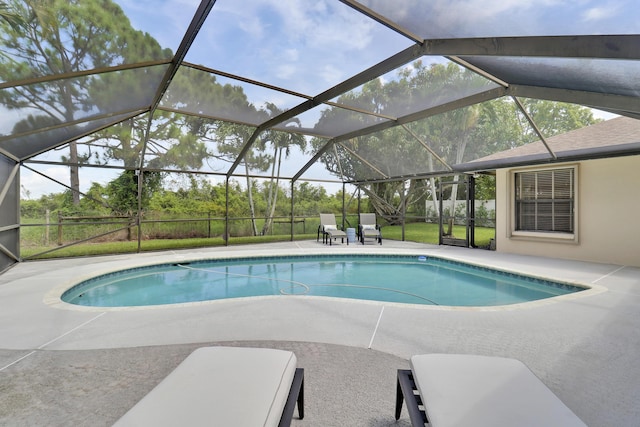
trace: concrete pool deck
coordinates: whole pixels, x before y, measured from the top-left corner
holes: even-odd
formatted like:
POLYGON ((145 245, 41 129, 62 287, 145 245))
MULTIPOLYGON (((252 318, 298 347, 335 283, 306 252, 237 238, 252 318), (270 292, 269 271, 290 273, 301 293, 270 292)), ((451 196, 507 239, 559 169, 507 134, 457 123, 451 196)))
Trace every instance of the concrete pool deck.
POLYGON ((511 357, 521 360, 589 426, 635 426, 640 418, 640 368, 636 353, 640 348, 640 268, 503 254, 488 251, 387 241, 381 245, 323 245, 314 241, 305 241, 20 263, 0 276, 0 425, 111 425, 194 349, 201 346, 222 344, 272 347, 294 350, 305 373, 306 415, 304 421, 294 419, 295 426, 409 426, 406 408, 397 424, 393 417, 396 369, 407 368, 410 355, 426 353, 467 353, 511 357), (584 293, 521 305, 490 308, 450 308, 301 296, 244 298, 182 305, 124 309, 102 309, 71 306, 59 301, 60 292, 85 278, 119 269, 143 265, 220 257, 328 253, 383 253, 431 255, 594 287, 584 293))

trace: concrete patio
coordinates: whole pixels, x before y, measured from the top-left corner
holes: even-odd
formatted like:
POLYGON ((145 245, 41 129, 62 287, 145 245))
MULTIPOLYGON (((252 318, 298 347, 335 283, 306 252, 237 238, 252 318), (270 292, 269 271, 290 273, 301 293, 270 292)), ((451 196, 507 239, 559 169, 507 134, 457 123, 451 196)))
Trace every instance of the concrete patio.
POLYGON ((488 251, 387 241, 382 245, 326 245, 309 241, 20 263, 0 276, 0 425, 47 425, 110 426, 194 349, 206 345, 234 345, 282 348, 294 351, 305 370, 306 418, 292 423, 301 426, 409 426, 406 409, 398 423, 393 418, 396 369, 407 367, 410 355, 424 353, 468 353, 512 357, 523 361, 562 401, 590 426, 635 426, 640 418, 640 372, 636 352, 640 347, 640 268, 501 254, 488 251), (566 297, 504 307, 466 308, 423 306, 305 296, 260 297, 143 308, 109 309, 69 306, 58 299, 63 290, 86 278, 119 269, 142 265, 219 257, 325 253, 387 253, 437 256, 594 287, 590 290, 566 297))

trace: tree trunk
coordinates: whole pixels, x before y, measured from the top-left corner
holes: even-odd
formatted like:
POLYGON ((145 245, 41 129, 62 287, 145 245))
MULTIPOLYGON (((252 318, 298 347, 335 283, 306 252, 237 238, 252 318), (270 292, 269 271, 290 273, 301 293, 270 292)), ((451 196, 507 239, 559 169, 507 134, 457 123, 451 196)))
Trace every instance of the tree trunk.
MULTIPOLYGON (((451 195, 450 208, 450 215, 455 218, 455 209, 458 189, 459 175, 454 175, 451 195)), ((464 136, 457 148, 456 155, 456 164, 460 164, 463 158, 467 143, 467 131, 464 136)))
POLYGON ((80 193, 79 186, 80 188, 79 177, 78 157, 77 144, 75 141, 69 142, 70 155, 69 160, 71 164, 70 169, 70 186, 72 190, 72 200, 74 205, 78 206, 80 202, 80 193))
MULTIPOLYGON (((72 194, 73 205, 78 206, 80 202, 80 195, 78 149, 76 140, 69 142, 70 184, 69 184, 72 194)), ((64 114, 66 122, 70 122, 74 120, 74 113, 75 109, 73 100, 70 94, 72 93, 72 88, 64 82, 60 87, 60 91, 63 105, 64 105, 64 114)), ((63 69, 71 71, 71 66, 65 60, 63 69)))
POLYGON ((249 170, 248 165, 245 161, 245 167, 247 186, 248 196, 250 208, 250 212, 252 227, 253 235, 256 236, 258 235, 256 220, 255 212, 255 208, 253 199, 252 188, 252 183, 251 179, 249 175, 249 170))
MULTIPOLYGON (((430 186, 430 190, 432 198, 433 206, 435 214, 439 217, 440 215, 439 209, 438 196, 436 188, 435 178, 431 177, 433 178, 429 178, 430 186)), ((428 161, 429 171, 433 171, 433 157, 430 153, 428 156, 428 161)))
MULTIPOLYGON (((268 205, 269 213, 265 221, 262 234, 264 235, 268 232, 271 227, 273 221, 273 217, 275 213, 278 191, 280 170, 281 166, 282 148, 279 148, 277 155, 277 171, 275 174, 275 185, 273 185, 273 168, 272 171, 272 183, 271 188, 269 194, 269 201, 270 205, 268 205)), ((276 164, 274 157, 274 168, 276 164)))

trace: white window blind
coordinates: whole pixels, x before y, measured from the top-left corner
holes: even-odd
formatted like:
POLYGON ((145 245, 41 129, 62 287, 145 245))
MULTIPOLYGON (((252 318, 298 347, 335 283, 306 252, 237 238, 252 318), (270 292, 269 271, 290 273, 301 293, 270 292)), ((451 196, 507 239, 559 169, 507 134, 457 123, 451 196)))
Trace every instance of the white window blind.
POLYGON ((516 194, 515 195, 516 231, 532 231, 570 233, 574 233, 574 168, 569 168, 515 173, 516 194))

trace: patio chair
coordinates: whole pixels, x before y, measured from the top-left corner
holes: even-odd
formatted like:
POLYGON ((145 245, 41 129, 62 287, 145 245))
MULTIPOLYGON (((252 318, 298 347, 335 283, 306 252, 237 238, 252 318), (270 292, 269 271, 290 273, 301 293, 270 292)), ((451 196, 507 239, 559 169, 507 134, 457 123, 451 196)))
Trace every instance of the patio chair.
MULTIPOLYGON (((322 234, 323 239, 323 243, 328 243, 332 246, 332 241, 339 237, 340 237, 343 244, 345 237, 347 237, 346 233, 338 228, 334 214, 320 214, 320 224, 318 230, 318 235, 322 234)), ((347 246, 349 243, 347 239, 347 246)))
POLYGON ((423 427, 427 421, 431 427, 445 426, 472 427, 505 426, 532 427, 537 426, 587 427, 584 423, 520 361, 514 359, 473 355, 439 354, 414 355, 410 360, 411 370, 398 370, 395 418, 399 420, 404 397, 412 425, 423 427))
POLYGON ((365 238, 374 238, 381 246, 382 242, 381 227, 377 224, 376 217, 376 213, 361 213, 359 216, 360 219, 358 227, 358 234, 360 242, 364 245, 365 241, 365 238))
POLYGON ((297 402, 299 418, 304 418, 304 370, 296 367, 297 361, 295 354, 289 351, 261 348, 223 347, 203 347, 194 351, 172 372, 116 422, 115 426, 236 426, 240 427, 267 426, 290 426, 297 402))

